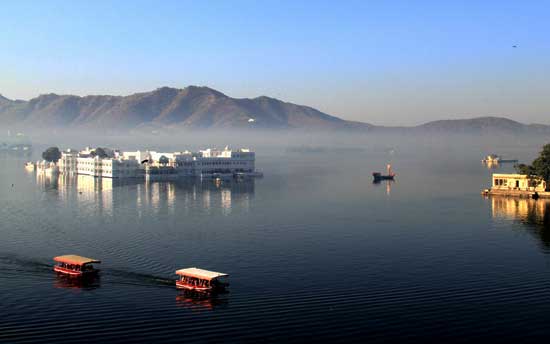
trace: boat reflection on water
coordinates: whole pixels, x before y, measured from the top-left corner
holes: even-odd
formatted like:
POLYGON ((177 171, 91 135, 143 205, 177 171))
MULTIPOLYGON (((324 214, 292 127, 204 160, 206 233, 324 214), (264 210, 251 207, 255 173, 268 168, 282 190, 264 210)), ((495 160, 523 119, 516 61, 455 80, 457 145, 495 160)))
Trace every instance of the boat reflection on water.
POLYGON ((536 200, 524 198, 498 197, 491 197, 492 209, 492 214, 493 218, 502 218, 516 220, 524 224, 528 232, 536 238, 545 252, 550 254, 550 200, 546 199, 540 199, 536 200))
POLYGON ((69 289, 74 289, 91 290, 96 289, 100 287, 100 276, 96 274, 88 276, 78 277, 73 277, 58 273, 57 272, 54 284, 54 288, 69 289))
POLYGON ((193 311, 212 310, 219 307, 226 307, 228 303, 227 297, 228 291, 212 292, 207 293, 190 290, 178 290, 178 293, 176 297, 176 306, 184 308, 189 309, 193 311))
POLYGON ((384 184, 386 188, 386 195, 390 196, 391 192, 391 188, 393 183, 395 183, 395 180, 376 180, 376 178, 373 182, 373 184, 378 185, 384 184))
POLYGON ((500 166, 499 162, 497 161, 487 161, 482 163, 486 168, 490 170, 499 168, 500 166))

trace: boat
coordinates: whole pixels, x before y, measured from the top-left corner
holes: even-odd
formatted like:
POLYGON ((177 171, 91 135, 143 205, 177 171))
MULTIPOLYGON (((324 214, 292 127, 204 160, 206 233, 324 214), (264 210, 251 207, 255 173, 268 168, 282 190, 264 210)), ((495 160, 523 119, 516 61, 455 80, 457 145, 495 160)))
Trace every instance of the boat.
POLYGON ((482 163, 489 164, 509 163, 516 163, 519 161, 516 159, 501 159, 503 158, 495 154, 488 154, 483 160, 482 158, 482 163))
POLYGON ((205 270, 194 267, 188 268, 177 270, 175 273, 180 276, 180 280, 176 280, 176 288, 196 291, 201 292, 206 292, 225 289, 229 285, 225 280, 228 276, 228 274, 205 270))
POLYGON ((233 176, 235 179, 254 178, 259 178, 263 177, 263 172, 257 171, 253 171, 255 172, 237 172, 233 174, 233 176))
POLYGON ((387 173, 388 174, 384 175, 380 172, 374 172, 372 173, 374 180, 374 182, 378 182, 382 180, 394 180, 395 174, 392 170, 390 164, 388 164, 387 167, 387 173))
POLYGON ((80 256, 76 255, 63 255, 61 256, 54 257, 54 259, 58 264, 54 266, 54 271, 58 273, 76 277, 90 276, 98 273, 100 269, 97 269, 92 265, 101 263, 101 261, 94 259, 80 256))

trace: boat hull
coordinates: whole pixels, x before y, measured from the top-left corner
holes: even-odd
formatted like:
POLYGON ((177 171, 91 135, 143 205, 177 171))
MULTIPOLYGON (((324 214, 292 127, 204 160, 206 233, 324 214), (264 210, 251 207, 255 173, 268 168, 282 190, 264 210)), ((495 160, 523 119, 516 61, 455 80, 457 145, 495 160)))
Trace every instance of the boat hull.
POLYGON ((394 176, 377 176, 379 177, 374 177, 375 180, 394 180, 394 176))
POLYGON ((212 290, 212 287, 200 287, 188 284, 181 281, 176 281, 176 288, 181 289, 197 291, 203 292, 207 292, 212 290))
POLYGON ((387 180, 394 180, 395 174, 383 175, 379 172, 376 172, 372 173, 375 183, 376 181, 387 180))
POLYGON ((93 269, 95 270, 85 271, 78 271, 72 270, 57 266, 54 266, 54 270, 55 272, 69 276, 77 277, 90 276, 97 274, 99 270, 93 269))

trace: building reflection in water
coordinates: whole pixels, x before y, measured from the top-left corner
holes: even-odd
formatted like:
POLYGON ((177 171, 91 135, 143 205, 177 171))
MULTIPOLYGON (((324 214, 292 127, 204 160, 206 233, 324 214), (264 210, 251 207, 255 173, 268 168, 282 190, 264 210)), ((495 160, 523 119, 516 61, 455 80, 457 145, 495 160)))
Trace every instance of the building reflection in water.
POLYGON ((173 182, 146 182, 138 184, 137 191, 140 205, 148 205, 155 210, 166 209, 173 213, 176 197, 176 189, 173 182))
POLYGON ((503 197, 491 197, 492 209, 492 214, 493 218, 505 218, 520 221, 525 227, 540 243, 545 251, 550 253, 550 200, 542 199, 535 200, 525 198, 503 197))
POLYGON ((52 176, 37 174, 37 184, 41 185, 46 191, 57 190, 57 197, 66 204, 75 204, 82 207, 88 211, 96 211, 102 215, 113 216, 116 208, 132 209, 135 205, 139 217, 144 209, 165 213, 172 213, 196 209, 198 205, 207 211, 219 210, 224 215, 228 215, 236 206, 245 211, 249 211, 251 202, 254 195, 255 182, 254 178, 237 180, 231 179, 222 181, 209 179, 203 180, 196 178, 185 178, 175 181, 164 181, 148 182, 137 179, 122 179, 100 178, 82 175, 70 176, 66 175, 52 176))
POLYGON ((42 186, 45 190, 51 190, 58 189, 59 181, 59 180, 58 176, 54 175, 55 176, 45 174, 37 173, 36 176, 37 184, 42 186))
POLYGON ((117 179, 103 178, 96 178, 92 176, 82 175, 70 176, 62 174, 58 176, 58 193, 61 200, 67 203, 76 202, 79 204, 95 205, 89 209, 96 209, 102 215, 113 215, 113 189, 117 186, 127 185, 128 183, 124 183, 117 179))
POLYGON ((176 306, 192 310, 193 311, 202 311, 213 310, 219 307, 226 307, 228 303, 227 293, 206 293, 194 291, 186 290, 179 290, 176 299, 176 306))

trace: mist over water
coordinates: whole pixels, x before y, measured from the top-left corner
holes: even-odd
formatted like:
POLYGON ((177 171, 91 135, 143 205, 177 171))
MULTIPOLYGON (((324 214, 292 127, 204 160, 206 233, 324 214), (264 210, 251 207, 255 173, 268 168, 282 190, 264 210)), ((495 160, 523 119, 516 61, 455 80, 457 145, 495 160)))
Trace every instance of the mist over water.
POLYGON ((122 342, 287 341, 322 340, 386 342, 390 340, 424 341, 433 337, 448 341, 466 341, 505 337, 518 340, 549 334, 550 292, 548 205, 546 201, 482 198, 479 192, 490 185, 492 172, 513 172, 511 164, 489 169, 479 161, 490 152, 529 163, 550 138, 509 136, 496 137, 363 135, 336 133, 205 133, 106 135, 83 133, 28 133, 34 147, 32 158, 3 155, 0 159, 0 312, 0 342, 50 341, 55 342, 122 342), (42 151, 50 145, 79 149, 85 146, 172 151, 213 147, 246 147, 256 151, 256 165, 265 178, 219 182, 191 179, 168 182, 152 182, 97 179, 83 176, 51 178, 23 170, 24 161, 38 159, 42 151), (229 273, 230 292, 212 297, 182 293, 173 287, 175 269, 193 266, 229 273), (102 259, 100 278, 87 286, 55 277, 51 257, 69 252, 102 259), (383 171, 389 162, 397 174, 395 182, 372 184, 372 171, 383 171))

